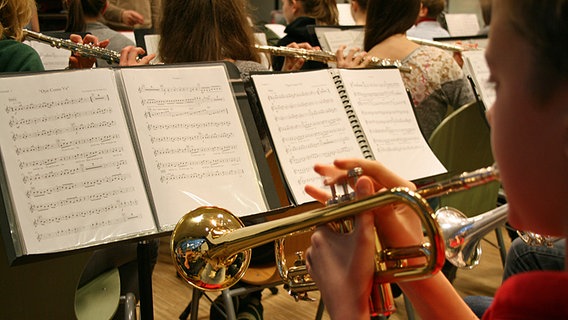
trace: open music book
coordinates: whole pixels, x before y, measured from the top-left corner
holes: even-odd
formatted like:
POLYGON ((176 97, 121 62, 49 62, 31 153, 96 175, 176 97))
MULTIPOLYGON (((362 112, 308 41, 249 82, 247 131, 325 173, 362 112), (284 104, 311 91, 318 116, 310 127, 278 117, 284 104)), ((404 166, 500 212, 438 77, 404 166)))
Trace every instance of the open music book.
POLYGON ((362 69, 358 70, 334 69, 290 73, 258 74, 251 75, 260 101, 261 107, 281 169, 295 201, 300 204, 314 200, 303 191, 306 184, 321 186, 321 178, 313 170, 314 163, 330 163, 337 158, 353 157, 375 159, 381 162, 405 178, 412 180, 444 173, 445 169, 431 150, 420 130, 408 95, 401 78, 399 70, 392 68, 386 69, 362 69))
POLYGON ((13 244, 15 256, 66 251, 171 230, 183 215, 198 206, 214 205, 226 208, 239 217, 266 211, 279 205, 250 108, 238 72, 228 75, 228 62, 184 65, 66 71, 9 75, 0 78, 0 149, 1 158, 0 183, 6 214, 1 214, 4 242, 13 244), (240 92, 236 92, 234 83, 240 83, 240 92))

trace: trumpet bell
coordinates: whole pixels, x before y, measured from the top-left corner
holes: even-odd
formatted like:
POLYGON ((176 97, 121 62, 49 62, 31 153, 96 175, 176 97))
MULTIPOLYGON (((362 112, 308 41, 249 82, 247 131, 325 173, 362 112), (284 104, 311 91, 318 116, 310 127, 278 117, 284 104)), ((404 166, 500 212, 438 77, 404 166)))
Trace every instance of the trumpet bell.
POLYGON ((211 245, 211 240, 245 226, 241 220, 228 211, 219 207, 207 206, 198 208, 183 216, 176 225, 172 234, 170 244, 170 250, 177 272, 191 285, 199 289, 209 291, 217 291, 229 288, 242 278, 248 267, 251 257, 251 249, 244 250, 227 257, 210 257, 209 252, 211 245))
POLYGON ((465 268, 472 268, 479 264, 482 251, 479 241, 473 241, 468 236, 472 230, 472 224, 462 212, 452 207, 442 207, 436 211, 436 220, 442 230, 443 236, 445 243, 445 255, 447 260, 455 266, 465 268))

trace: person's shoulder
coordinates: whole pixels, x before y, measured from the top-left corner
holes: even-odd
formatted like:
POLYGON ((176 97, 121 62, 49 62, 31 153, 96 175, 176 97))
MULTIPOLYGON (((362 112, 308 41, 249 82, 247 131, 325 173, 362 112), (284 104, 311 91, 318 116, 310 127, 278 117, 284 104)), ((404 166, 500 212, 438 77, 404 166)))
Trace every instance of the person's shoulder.
POLYGON ((19 52, 23 53, 30 52, 35 52, 35 50, 28 45, 25 44, 19 41, 18 41, 11 39, 3 39, 1 40, 0 41, 0 50, 7 53, 10 52, 19 52))
POLYGON ((2 39, 0 42, 0 69, 4 72, 34 71, 43 71, 44 69, 39 55, 35 49, 28 45, 12 39, 2 39))
POLYGON ((568 319, 568 305, 565 300, 568 293, 568 272, 560 271, 534 271, 517 274, 507 279, 497 291, 493 302, 484 319, 568 319))

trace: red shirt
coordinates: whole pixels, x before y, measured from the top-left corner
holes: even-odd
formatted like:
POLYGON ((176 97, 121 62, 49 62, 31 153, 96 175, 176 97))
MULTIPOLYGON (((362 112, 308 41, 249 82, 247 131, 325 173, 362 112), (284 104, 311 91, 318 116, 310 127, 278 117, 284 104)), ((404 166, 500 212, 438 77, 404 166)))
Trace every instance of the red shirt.
POLYGON ((493 302, 489 308, 484 314, 483 319, 544 319, 548 320, 557 319, 568 319, 568 272, 554 271, 534 271, 515 275, 506 280, 498 290, 495 295, 493 302))

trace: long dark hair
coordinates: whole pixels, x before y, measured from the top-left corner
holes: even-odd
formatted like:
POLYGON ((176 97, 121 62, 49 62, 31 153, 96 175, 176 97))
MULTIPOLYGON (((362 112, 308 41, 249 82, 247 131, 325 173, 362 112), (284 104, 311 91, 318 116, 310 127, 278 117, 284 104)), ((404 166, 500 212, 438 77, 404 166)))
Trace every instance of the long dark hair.
POLYGON ((107 0, 68 0, 63 3, 67 3, 67 7, 68 15, 67 24, 65 30, 67 32, 82 32, 86 31, 86 25, 85 17, 96 17, 102 13, 105 8, 107 4, 107 0))
POLYGON ((254 47, 255 40, 253 29, 248 19, 246 1, 242 0, 163 0, 159 48, 160 58, 165 63, 195 62, 204 61, 217 61, 227 58, 238 60, 242 60, 260 62, 260 55, 254 47))
POLYGON ((376 45, 393 35, 404 33, 415 23, 420 9, 420 0, 374 0, 368 2, 367 11, 367 16, 365 29, 364 50, 369 51, 376 45))

